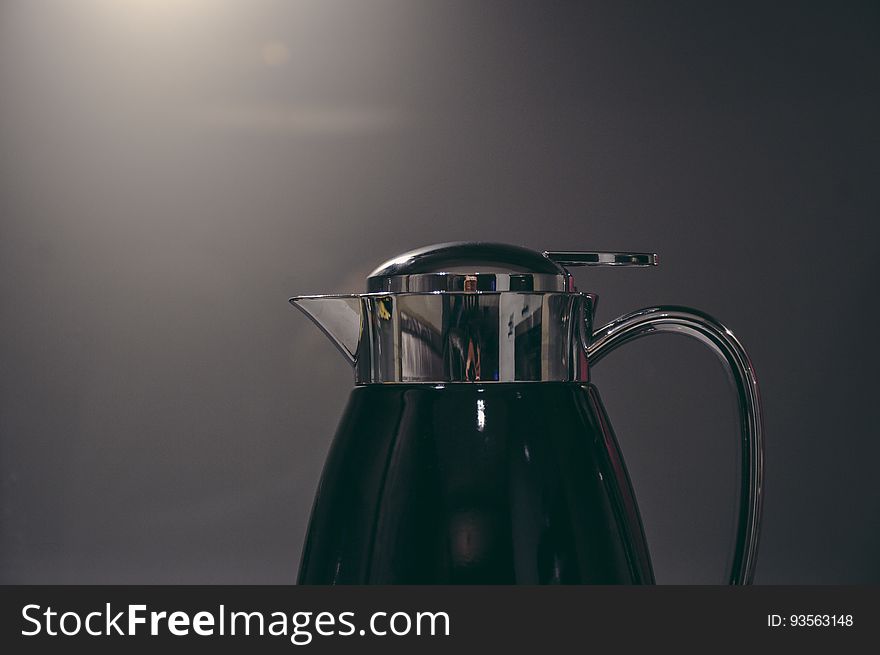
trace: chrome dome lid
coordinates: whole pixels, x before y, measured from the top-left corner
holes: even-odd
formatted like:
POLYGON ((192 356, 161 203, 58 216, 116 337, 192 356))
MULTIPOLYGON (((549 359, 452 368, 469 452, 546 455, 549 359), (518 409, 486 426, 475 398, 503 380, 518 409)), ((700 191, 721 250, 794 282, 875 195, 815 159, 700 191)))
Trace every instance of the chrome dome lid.
POLYGON ((423 247, 405 253, 382 264, 371 273, 367 281, 367 291, 372 292, 503 291, 567 291, 570 275, 566 269, 537 251, 513 245, 481 242, 450 242, 423 247))

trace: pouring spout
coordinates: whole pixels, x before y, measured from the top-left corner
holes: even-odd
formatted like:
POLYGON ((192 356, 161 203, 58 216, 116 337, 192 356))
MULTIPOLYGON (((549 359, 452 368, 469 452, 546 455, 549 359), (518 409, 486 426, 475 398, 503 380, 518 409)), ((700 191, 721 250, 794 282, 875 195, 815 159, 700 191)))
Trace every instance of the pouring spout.
POLYGON ((362 324, 362 303, 359 295, 313 295, 311 296, 296 296, 289 299, 290 303, 302 311, 334 344, 352 366, 356 364, 362 324))

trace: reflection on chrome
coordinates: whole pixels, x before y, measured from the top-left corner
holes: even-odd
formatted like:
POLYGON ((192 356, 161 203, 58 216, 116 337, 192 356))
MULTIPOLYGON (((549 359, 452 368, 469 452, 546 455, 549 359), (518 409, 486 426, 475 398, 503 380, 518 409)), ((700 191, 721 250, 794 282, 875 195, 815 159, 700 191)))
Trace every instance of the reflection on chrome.
POLYGON ((390 383, 587 381, 586 359, 580 353, 580 331, 587 335, 591 329, 593 297, 575 292, 445 292, 437 293, 364 294, 341 296, 300 296, 290 300, 316 322, 353 364, 357 384, 390 383))

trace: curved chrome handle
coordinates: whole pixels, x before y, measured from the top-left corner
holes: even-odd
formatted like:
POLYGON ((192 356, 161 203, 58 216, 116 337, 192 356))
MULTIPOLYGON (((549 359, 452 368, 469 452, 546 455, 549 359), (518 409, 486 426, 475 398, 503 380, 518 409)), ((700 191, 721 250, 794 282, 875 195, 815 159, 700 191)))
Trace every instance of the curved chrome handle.
POLYGON ((691 308, 672 306, 660 306, 638 310, 620 317, 596 331, 587 340, 587 329, 581 330, 581 344, 586 353, 588 362, 592 365, 623 344, 645 335, 664 332, 681 334, 695 338, 706 345, 722 359, 738 390, 742 459, 741 489, 736 548, 729 579, 731 585, 750 584, 753 580, 761 520, 763 488, 763 423, 760 397, 753 366, 745 350, 733 333, 710 316, 691 308))

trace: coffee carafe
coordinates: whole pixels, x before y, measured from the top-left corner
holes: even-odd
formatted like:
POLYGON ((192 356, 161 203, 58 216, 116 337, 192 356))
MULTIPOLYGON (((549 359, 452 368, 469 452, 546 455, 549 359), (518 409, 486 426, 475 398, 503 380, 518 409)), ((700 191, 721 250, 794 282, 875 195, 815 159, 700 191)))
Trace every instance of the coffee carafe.
POLYGON ((313 506, 298 579, 303 584, 651 584, 655 579, 639 512, 621 452, 596 387, 590 383, 590 369, 619 346, 645 335, 670 332, 694 337, 717 353, 732 377, 738 394, 741 447, 741 482, 735 550, 728 582, 747 585, 753 578, 761 512, 763 465, 762 416, 755 372, 743 347, 728 329, 701 311, 677 306, 650 307, 626 314, 597 329, 593 325, 597 295, 578 291, 568 268, 582 266, 655 266, 659 259, 651 253, 541 252, 506 244, 463 242, 434 245, 407 252, 381 265, 368 277, 366 294, 297 296, 289 299, 327 335, 354 369, 355 385, 331 446, 313 506))

